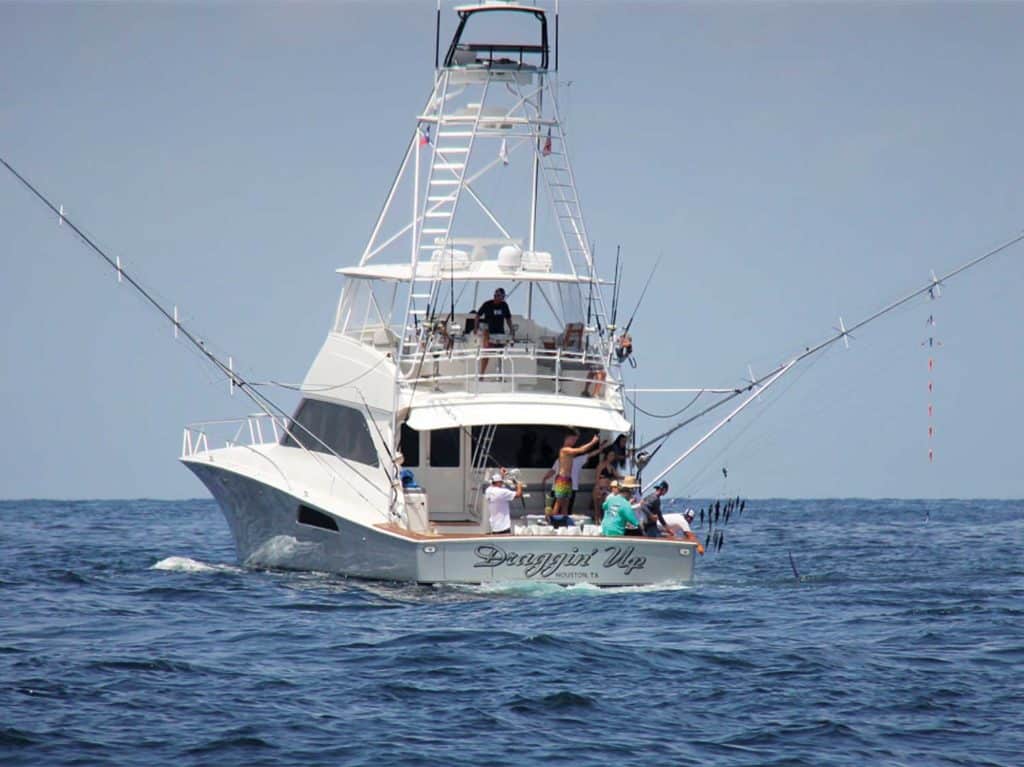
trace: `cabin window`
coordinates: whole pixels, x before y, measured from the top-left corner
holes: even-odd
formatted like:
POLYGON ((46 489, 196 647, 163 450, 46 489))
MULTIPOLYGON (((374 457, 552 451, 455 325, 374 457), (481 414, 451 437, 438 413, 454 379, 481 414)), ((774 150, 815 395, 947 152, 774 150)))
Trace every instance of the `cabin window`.
POLYGON ((379 466, 378 456, 363 412, 349 406, 303 398, 289 424, 288 431, 281 439, 281 445, 289 447, 305 446, 308 450, 331 454, 332 452, 345 459, 373 466, 379 466))
POLYGON ((458 467, 460 463, 460 429, 455 427, 450 429, 438 429, 430 432, 430 467, 458 467))
POLYGON ((420 464, 420 433, 403 423, 401 427, 400 446, 400 450, 404 458, 403 466, 407 467, 418 467, 420 464))
MULTIPOLYGON (((538 468, 549 469, 555 461, 568 429, 563 426, 541 425, 500 425, 496 427, 487 465, 523 468, 538 468)), ((476 445, 483 427, 473 427, 472 435, 474 454, 476 445)), ((581 432, 581 437, 577 444, 584 444, 590 437, 593 432, 585 433, 581 432)))
POLYGON ((337 524, 333 518, 319 510, 313 509, 304 505, 300 505, 297 512, 297 521, 301 524, 317 527, 335 532, 338 532, 337 524))

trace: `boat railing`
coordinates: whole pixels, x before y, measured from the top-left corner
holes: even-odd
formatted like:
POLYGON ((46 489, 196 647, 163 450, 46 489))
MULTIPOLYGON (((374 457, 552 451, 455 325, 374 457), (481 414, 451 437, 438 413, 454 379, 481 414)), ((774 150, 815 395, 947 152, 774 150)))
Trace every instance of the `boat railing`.
POLYGON ((408 359, 403 369, 403 386, 428 391, 479 393, 484 392, 541 392, 576 395, 586 393, 600 400, 621 393, 622 383, 610 376, 604 357, 595 350, 580 351, 508 345, 497 347, 429 348, 408 359), (479 370, 486 359, 487 365, 483 373, 479 370))
POLYGON ((187 425, 183 430, 182 457, 187 458, 206 453, 213 449, 224 447, 265 445, 277 443, 284 432, 287 418, 258 413, 239 418, 224 419, 201 422, 187 425))

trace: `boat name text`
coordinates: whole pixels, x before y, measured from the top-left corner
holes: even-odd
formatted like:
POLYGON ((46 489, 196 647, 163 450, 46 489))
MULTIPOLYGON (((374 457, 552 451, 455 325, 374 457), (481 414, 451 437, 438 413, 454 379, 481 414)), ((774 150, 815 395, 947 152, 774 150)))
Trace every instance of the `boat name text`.
MULTIPOLYGON (((498 545, 480 545, 474 550, 478 560, 473 567, 487 567, 491 568, 501 566, 522 568, 524 576, 529 578, 534 576, 553 577, 564 568, 587 568, 593 566, 592 562, 601 550, 596 548, 584 553, 574 546, 570 552, 520 553, 507 551, 498 545)), ((646 557, 636 554, 634 546, 623 547, 609 546, 604 548, 605 556, 599 563, 600 567, 609 568, 616 567, 624 570, 627 575, 636 570, 645 569, 646 557)))

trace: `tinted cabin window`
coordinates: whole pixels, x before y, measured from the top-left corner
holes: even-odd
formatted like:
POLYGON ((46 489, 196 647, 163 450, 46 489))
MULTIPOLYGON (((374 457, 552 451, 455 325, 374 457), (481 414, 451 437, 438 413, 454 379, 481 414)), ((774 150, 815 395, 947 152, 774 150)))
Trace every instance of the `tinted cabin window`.
POLYGON ((400 450, 404 458, 403 466, 410 467, 417 467, 420 465, 419 446, 420 433, 412 429, 406 424, 402 424, 401 429, 401 437, 400 450))
MULTIPOLYGON (((565 427, 546 425, 499 425, 496 429, 487 465, 526 468, 538 468, 549 469, 556 459, 564 438, 568 432, 565 427)), ((475 449, 482 427, 474 427, 472 433, 473 444, 475 449)), ((583 445, 589 438, 589 434, 584 434, 578 443, 583 445)))
POLYGON ((281 439, 282 446, 299 447, 299 442, 309 450, 325 453, 333 452, 346 459, 374 466, 379 466, 377 454, 363 413, 357 409, 338 404, 309 399, 303 399, 289 424, 288 432, 281 439))
POLYGON ((460 428, 434 430, 430 432, 430 467, 457 467, 461 464, 459 458, 460 436, 460 428))
POLYGON ((297 513, 297 521, 302 524, 318 527, 336 532, 339 530, 334 519, 324 513, 300 504, 297 513))

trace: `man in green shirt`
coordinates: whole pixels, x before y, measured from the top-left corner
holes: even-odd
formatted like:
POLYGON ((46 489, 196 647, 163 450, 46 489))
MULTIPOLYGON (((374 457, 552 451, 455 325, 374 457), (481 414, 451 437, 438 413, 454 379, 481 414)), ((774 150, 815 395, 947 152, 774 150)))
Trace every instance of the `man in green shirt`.
POLYGON ((633 477, 627 477, 620 482, 614 480, 611 484, 611 492, 602 507, 604 514, 602 522, 602 533, 606 536, 640 535, 639 521, 629 501, 632 492, 638 485, 633 477))

